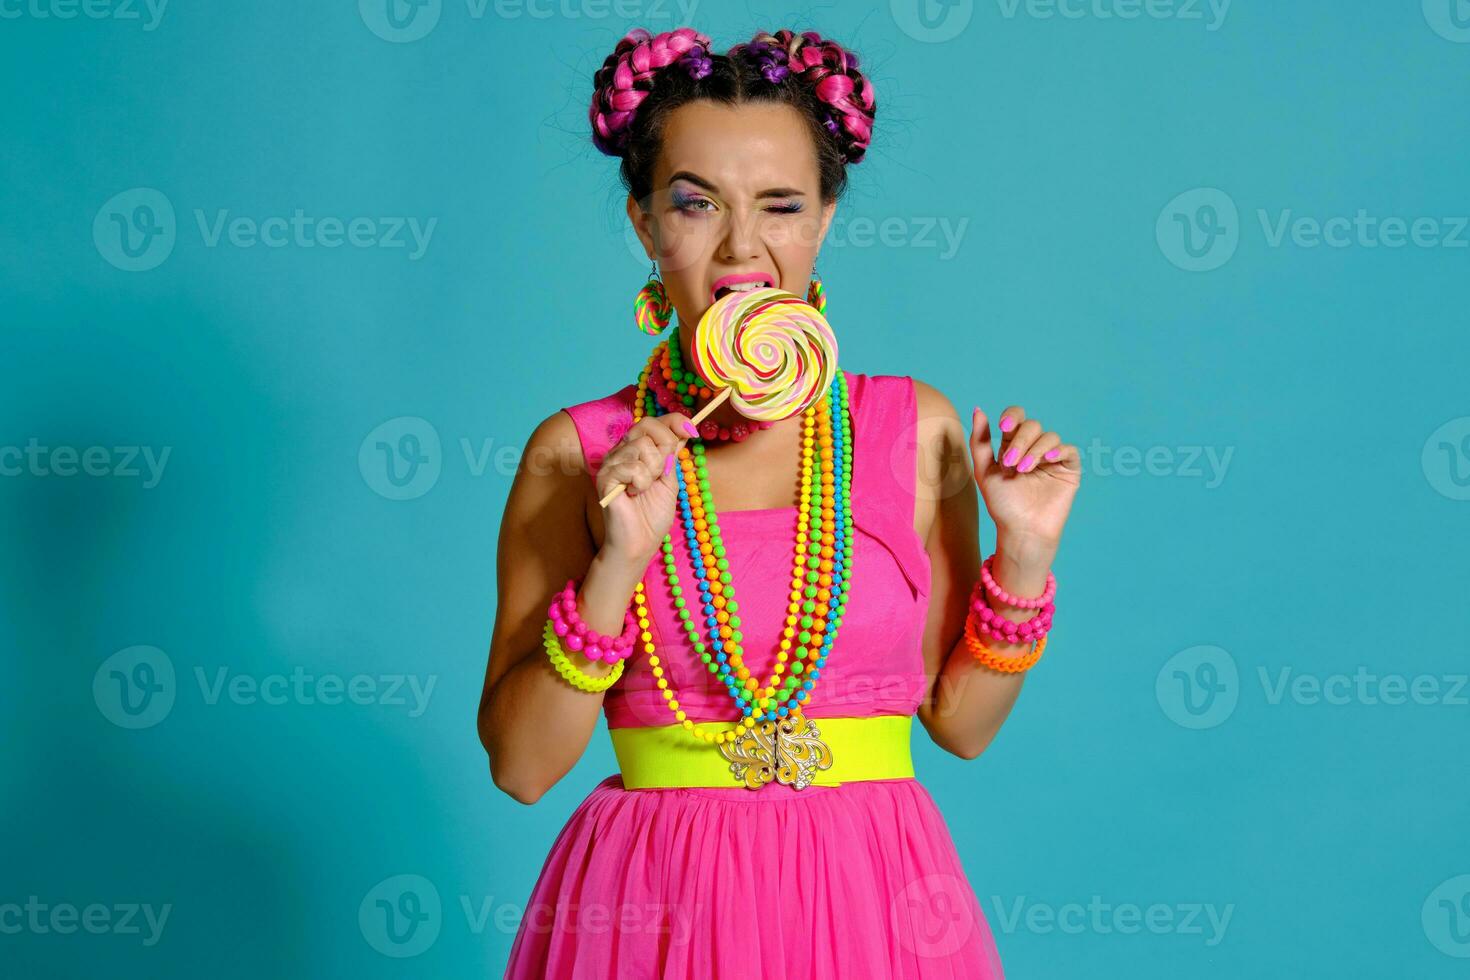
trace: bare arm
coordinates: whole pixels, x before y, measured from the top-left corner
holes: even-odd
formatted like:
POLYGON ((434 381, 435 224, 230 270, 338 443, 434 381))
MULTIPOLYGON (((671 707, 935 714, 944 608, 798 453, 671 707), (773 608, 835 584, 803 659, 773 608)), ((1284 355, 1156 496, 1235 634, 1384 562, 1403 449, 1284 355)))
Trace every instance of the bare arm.
MULTIPOLYGON (((978 756, 998 732, 1019 695, 1025 674, 1008 674, 987 669, 971 657, 963 637, 970 588, 979 577, 980 554, 978 497, 964 429, 950 400, 929 385, 916 381, 919 425, 918 450, 917 509, 932 567, 930 602, 923 642, 924 658, 931 688, 917 715, 938 746, 967 760, 978 756)), ((1032 592, 1027 581, 1014 582, 1014 591, 1024 594, 1039 592, 1047 570, 1042 568, 1042 580, 1032 592)), ((996 652, 1006 655, 1026 648, 995 644, 996 652)))
MULTIPOLYGON (((631 487, 615 504, 620 522, 598 547, 588 523, 588 509, 597 507, 573 421, 560 411, 537 427, 522 457, 502 518, 497 556, 497 609, 477 724, 495 785, 521 803, 533 803, 572 769, 590 742, 605 695, 582 691, 567 683, 551 666, 542 648, 542 631, 552 594, 579 577, 578 612, 590 628, 603 634, 620 634, 634 590, 665 531, 652 526, 672 520, 673 479, 659 475, 664 454, 681 444, 671 428, 685 417, 673 414, 638 424, 605 458, 599 476, 599 487, 621 479, 631 487)), ((614 667, 569 651, 568 656, 589 676, 607 676, 614 667)))

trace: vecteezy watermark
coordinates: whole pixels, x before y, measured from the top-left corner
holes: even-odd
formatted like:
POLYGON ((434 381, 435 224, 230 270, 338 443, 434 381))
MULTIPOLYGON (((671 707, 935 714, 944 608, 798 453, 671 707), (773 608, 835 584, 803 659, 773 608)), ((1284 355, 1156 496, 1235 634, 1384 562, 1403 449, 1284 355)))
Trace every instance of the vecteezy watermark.
POLYGON ((1134 446, 1106 446, 1095 436, 1086 447, 1078 447, 1085 472, 1102 477, 1118 476, 1131 477, 1142 475, 1153 477, 1176 477, 1184 479, 1201 479, 1205 489, 1215 489, 1223 482, 1235 449, 1234 445, 1222 447, 1195 445, 1138 447, 1134 446))
POLYGON ((957 876, 946 873, 935 873, 920 877, 906 884, 893 898, 889 905, 890 926, 903 947, 923 958, 949 957, 963 948, 977 928, 977 902, 967 882, 957 876))
MULTIPOLYGON (((464 0, 465 13, 471 21, 480 21, 490 14, 501 20, 532 19, 600 20, 614 18, 627 22, 650 24, 666 21, 687 25, 694 15, 699 0, 464 0)), ((395 43, 407 43, 426 37, 440 22, 446 0, 358 0, 359 15, 369 30, 383 40, 395 43)))
MULTIPOLYGON (((418 261, 426 252, 439 219, 398 216, 316 216, 296 207, 289 214, 260 217, 234 214, 229 208, 195 209, 192 213, 202 247, 212 249, 224 246, 242 249, 336 248, 404 250, 409 261, 418 261)), ((114 196, 100 208, 93 222, 93 241, 100 255, 116 268, 134 272, 156 268, 171 255, 178 237, 178 226, 173 205, 161 191, 139 186, 114 196)))
POLYGON ((396 958, 406 958, 421 954, 437 940, 442 927, 442 904, 438 890, 429 880, 420 875, 400 874, 383 880, 369 890, 360 903, 358 916, 360 930, 370 946, 383 955, 396 958))
MULTIPOLYGON (((1354 214, 1323 217, 1296 214, 1291 207, 1270 211, 1259 207, 1255 213, 1264 244, 1269 248, 1333 249, 1470 248, 1470 215, 1422 216, 1376 215, 1361 207, 1354 214)), ((1156 239, 1161 252, 1172 264, 1187 271, 1204 272, 1220 268, 1234 256, 1243 231, 1235 202, 1227 193, 1215 188, 1198 188, 1178 195, 1165 206, 1156 220, 1156 239)))
POLYGON ((1193 272, 1204 272, 1218 268, 1230 260, 1238 247, 1240 236, 1239 217, 1235 204, 1228 194, 1216 188, 1199 188, 1179 194, 1163 208, 1156 221, 1156 243, 1166 258, 1179 268, 1193 272))
POLYGON ((1470 3, 1465 0, 1422 0, 1422 9, 1426 21, 1434 32, 1447 40, 1457 43, 1470 43, 1470 3))
POLYGON ((1206 31, 1213 32, 1222 28, 1233 0, 995 0, 1002 16, 1009 21, 1020 15, 1039 20, 1061 19, 1072 20, 1137 20, 1143 18, 1154 20, 1175 20, 1183 22, 1201 22, 1206 31))
POLYGON ((39 478, 84 476, 140 479, 143 489, 152 489, 159 484, 173 447, 131 446, 44 446, 33 436, 23 447, 14 445, 0 446, 0 477, 30 476, 39 478))
MULTIPOLYGON (((1144 19, 1202 23, 1207 31, 1214 32, 1222 28, 1233 0, 995 0, 996 7, 1002 19, 1065 20, 1130 21, 1144 19)), ((896 25, 908 36, 920 42, 935 43, 950 40, 965 30, 974 15, 975 0, 890 0, 890 12, 896 25)))
POLYGON ((1200 645, 1177 652, 1162 666, 1156 677, 1156 699, 1167 717, 1182 727, 1192 729, 1206 729, 1216 727, 1229 718, 1236 708, 1240 693, 1239 674, 1233 657, 1223 647, 1200 645))
MULTIPOLYGON (((462 894, 457 896, 468 934, 480 936, 489 928, 502 935, 514 935, 522 928, 531 933, 555 932, 583 936, 588 942, 607 941, 612 933, 666 935, 670 944, 683 946, 693 940, 696 920, 705 904, 583 901, 533 904, 528 910, 515 902, 497 901, 494 896, 462 894)), ((447 924, 439 889, 426 876, 402 873, 387 878, 370 888, 359 905, 358 918, 363 937, 374 950, 388 957, 405 958, 419 955, 432 946, 447 924)))
MULTIPOLYGON (((407 709, 408 718, 423 716, 438 680, 437 675, 312 673, 299 664, 286 673, 275 672, 261 675, 233 671, 228 666, 194 667, 192 671, 203 705, 214 706, 224 701, 239 706, 327 705, 334 706, 346 704, 407 709)), ((138 730, 156 725, 169 716, 179 692, 173 660, 160 648, 145 645, 126 648, 111 655, 98 667, 93 680, 93 698, 101 714, 119 727, 138 730)))
POLYGON ((1421 909, 1421 925, 1426 936, 1432 945, 1443 954, 1456 958, 1470 958, 1470 874, 1463 874, 1447 879, 1432 890, 1426 898, 1421 909))
POLYGON ((38 895, 30 895, 23 904, 18 902, 0 902, 0 935, 30 934, 35 935, 71 935, 80 931, 95 935, 140 936, 143 947, 154 947, 160 940, 173 906, 171 902, 156 906, 150 903, 90 903, 80 907, 70 902, 49 903, 42 901, 38 895))
POLYGON ((1360 664, 1351 675, 1341 672, 1324 675, 1296 671, 1288 665, 1272 671, 1262 665, 1256 669, 1267 705, 1278 705, 1286 701, 1303 706, 1387 705, 1394 706, 1410 704, 1428 706, 1470 707, 1469 674, 1377 674, 1360 664))
POLYGON ((169 0, 0 0, 0 20, 30 19, 35 20, 71 20, 80 17, 95 20, 138 21, 142 23, 142 31, 150 32, 158 28, 169 0))
POLYGON ((1095 935, 1134 935, 1145 932, 1154 935, 1199 936, 1207 947, 1217 946, 1223 941, 1235 908, 1234 902, 1219 906, 1213 903, 1152 903, 1145 906, 1130 902, 1110 903, 1094 893, 1087 903, 1073 902, 1059 904, 1031 901, 1025 895, 1006 900, 992 895, 993 920, 1007 934, 1023 931, 1036 934, 1095 935))
POLYGON ((890 0, 890 11, 896 26, 907 35, 915 40, 926 43, 937 43, 951 40, 965 30, 973 17, 975 0, 890 0))
MULTIPOLYGON (((420 498, 435 486, 443 470, 444 456, 438 431, 428 420, 415 416, 400 416, 381 423, 365 436, 358 448, 359 473, 370 489, 387 499, 399 501, 420 498)), ((575 475, 586 471, 582 458, 565 458, 549 447, 539 446, 529 449, 517 444, 497 444, 495 437, 459 437, 457 444, 467 472, 473 477, 482 477, 489 473, 509 478, 522 469, 534 475, 575 475)))
MULTIPOLYGON (((823 239, 819 221, 797 221, 762 232, 767 246, 801 245, 812 248, 853 249, 886 248, 931 251, 938 261, 952 260, 961 248, 970 220, 969 216, 847 216, 838 214, 833 218, 823 239)), ((659 245, 661 271, 666 273, 678 268, 693 251, 686 252, 677 240, 671 240, 666 236, 677 233, 669 227, 659 245)), ((624 222, 623 227, 624 242, 629 253, 642 268, 646 268, 649 261, 647 253, 631 224, 624 222)))
POLYGON ((1441 495, 1454 500, 1470 500, 1470 415, 1448 420, 1430 434, 1424 444, 1421 455, 1421 467, 1430 486, 1441 495))
MULTIPOLYGON (((1257 666, 1256 673, 1264 705, 1272 708, 1287 703, 1301 707, 1382 706, 1395 707, 1407 705, 1459 708, 1470 707, 1470 674, 1450 673, 1431 674, 1379 673, 1359 664, 1352 672, 1315 673, 1298 671, 1290 665, 1272 668, 1257 666)), ((1218 727, 1232 715, 1243 692, 1239 672, 1233 656, 1218 646, 1195 646, 1175 654, 1163 665, 1156 678, 1156 698, 1166 716, 1180 726, 1194 730, 1218 727)))

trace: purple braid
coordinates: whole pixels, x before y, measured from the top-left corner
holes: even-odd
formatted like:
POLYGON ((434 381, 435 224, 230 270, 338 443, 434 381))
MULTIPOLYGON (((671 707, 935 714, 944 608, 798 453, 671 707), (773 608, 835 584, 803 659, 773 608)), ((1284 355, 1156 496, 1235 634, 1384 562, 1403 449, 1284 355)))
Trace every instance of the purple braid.
POLYGON ((759 34, 744 47, 748 51, 758 51, 757 59, 776 59, 768 51, 779 52, 780 64, 796 72, 799 78, 812 86, 817 97, 827 108, 827 117, 822 121, 824 128, 842 143, 845 162, 856 163, 863 158, 870 143, 876 107, 875 95, 871 83, 858 69, 859 57, 836 42, 823 38, 815 31, 796 33, 786 28, 773 34, 759 34))
POLYGON ((686 27, 654 35, 641 28, 632 30, 621 40, 594 77, 594 93, 589 112, 594 144, 603 153, 614 156, 622 155, 637 108, 649 95, 658 71, 676 63, 695 80, 703 78, 713 69, 709 52, 710 38, 686 27))

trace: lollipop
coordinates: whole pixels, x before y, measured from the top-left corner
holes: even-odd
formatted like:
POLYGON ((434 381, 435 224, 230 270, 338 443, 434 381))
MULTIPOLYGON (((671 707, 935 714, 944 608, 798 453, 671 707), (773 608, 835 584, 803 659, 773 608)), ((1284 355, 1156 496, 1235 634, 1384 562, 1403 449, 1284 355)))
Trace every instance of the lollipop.
POLYGON ((835 378, 838 345, 824 316, 798 296, 770 287, 732 292, 709 307, 696 328, 693 346, 693 368, 713 385, 729 390, 731 402, 744 417, 775 422, 798 414, 819 399, 835 378))
MULTIPOLYGON (((778 421, 801 413, 821 398, 836 377, 838 351, 835 336, 823 315, 798 296, 776 288, 767 287, 727 293, 708 308, 697 325, 693 345, 693 367, 697 373, 721 391, 690 421, 696 425, 728 398, 742 415, 757 421, 778 421)), ((603 508, 627 488, 625 484, 616 484, 601 501, 603 508)))

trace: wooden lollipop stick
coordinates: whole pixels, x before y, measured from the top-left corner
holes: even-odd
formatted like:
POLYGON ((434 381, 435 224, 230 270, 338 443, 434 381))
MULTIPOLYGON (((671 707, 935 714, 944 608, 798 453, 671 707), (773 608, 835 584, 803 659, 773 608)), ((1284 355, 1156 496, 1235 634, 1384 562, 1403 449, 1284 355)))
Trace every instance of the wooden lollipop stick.
MULTIPOLYGON (((730 387, 725 387, 720 389, 718 394, 690 420, 696 426, 722 403, 726 400, 734 389, 730 387)), ((627 489, 627 484, 617 483, 600 502, 602 507, 606 508, 612 500, 627 489)))

